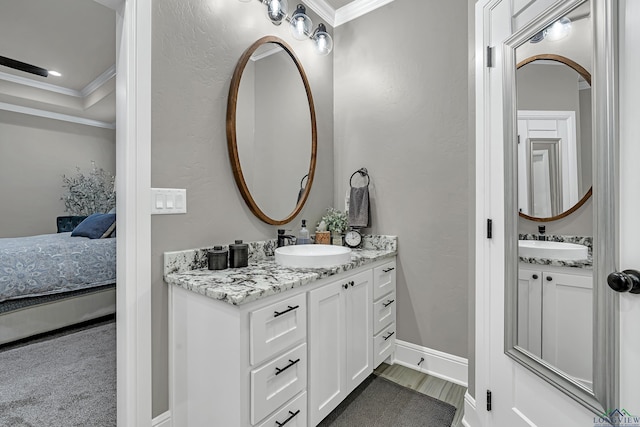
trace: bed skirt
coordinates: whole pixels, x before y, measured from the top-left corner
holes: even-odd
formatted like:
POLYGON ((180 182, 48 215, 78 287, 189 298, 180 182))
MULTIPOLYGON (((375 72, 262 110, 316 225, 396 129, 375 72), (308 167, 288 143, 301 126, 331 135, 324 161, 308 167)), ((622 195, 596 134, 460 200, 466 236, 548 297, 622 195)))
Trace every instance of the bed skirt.
POLYGON ((116 303, 116 288, 114 284, 75 291, 59 294, 5 301, 0 304, 0 345, 15 341, 75 324, 95 319, 115 313, 116 303))

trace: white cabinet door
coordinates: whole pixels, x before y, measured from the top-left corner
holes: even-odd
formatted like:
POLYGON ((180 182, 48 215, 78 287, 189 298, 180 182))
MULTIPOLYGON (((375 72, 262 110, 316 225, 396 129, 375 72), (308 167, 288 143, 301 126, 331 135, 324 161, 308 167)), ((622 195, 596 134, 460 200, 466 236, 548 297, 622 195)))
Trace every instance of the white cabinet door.
POLYGON ((592 286, 593 281, 591 276, 584 276, 569 274, 543 272, 543 296, 542 353, 543 359, 570 375, 588 387, 592 386, 592 338, 593 324, 592 315, 593 309, 592 286))
POLYGON ((309 395, 309 408, 310 425, 315 426, 335 408, 347 395, 345 387, 345 312, 344 305, 346 288, 342 287, 348 282, 344 281, 338 281, 309 292, 309 348, 310 362, 308 391, 309 395))
POLYGON ((372 274, 370 270, 349 277, 349 287, 345 292, 346 330, 346 394, 350 393, 354 389, 373 372, 373 349, 372 345, 373 331, 373 317, 372 274))
POLYGON ((518 341, 518 345, 539 357, 542 357, 542 284, 542 272, 539 270, 528 269, 520 266, 518 277, 518 341))
POLYGON ((372 271, 368 270, 345 278, 309 292, 309 340, 310 370, 308 391, 309 395, 309 413, 310 425, 315 426, 333 410, 350 392, 373 372, 373 304, 372 271))

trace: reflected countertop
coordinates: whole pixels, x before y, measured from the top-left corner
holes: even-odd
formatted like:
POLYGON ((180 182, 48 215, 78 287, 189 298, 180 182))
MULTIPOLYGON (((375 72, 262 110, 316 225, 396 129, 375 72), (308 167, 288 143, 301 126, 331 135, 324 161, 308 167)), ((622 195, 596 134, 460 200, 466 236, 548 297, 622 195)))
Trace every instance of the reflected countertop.
MULTIPOLYGON (((549 241, 564 242, 578 244, 586 246, 588 249, 588 254, 587 259, 577 260, 570 260, 554 259, 531 257, 525 257, 519 256, 519 261, 522 263, 538 265, 548 265, 560 267, 564 267, 586 269, 593 270, 593 257, 592 253, 593 241, 593 237, 581 236, 553 235, 547 235, 545 240, 549 241)), ((532 234, 519 234, 519 240, 538 240, 538 235, 532 234)))

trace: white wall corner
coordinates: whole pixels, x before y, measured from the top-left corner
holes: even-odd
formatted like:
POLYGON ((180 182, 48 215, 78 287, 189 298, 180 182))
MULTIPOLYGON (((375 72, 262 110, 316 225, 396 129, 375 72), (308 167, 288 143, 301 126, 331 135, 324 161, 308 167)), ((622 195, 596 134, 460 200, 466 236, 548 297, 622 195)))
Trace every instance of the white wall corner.
POLYGON ((351 3, 338 9, 335 13, 335 23, 334 28, 368 13, 387 4, 392 2, 394 0, 356 0, 351 3))
POLYGON ((333 8, 324 0, 303 0, 304 5, 305 4, 319 16, 323 20, 332 27, 335 27, 335 12, 333 8))
POLYGON ((466 387, 468 386, 468 360, 464 358, 400 340, 396 340, 395 363, 451 382, 466 387), (424 361, 418 365, 422 357, 424 361))
POLYGON ((167 411, 152 419, 152 427, 172 427, 171 418, 171 411, 167 411))
POLYGON ((476 402, 474 398, 466 391, 464 399, 464 414, 463 418, 461 422, 464 427, 477 427, 481 426, 480 420, 476 410, 476 402))

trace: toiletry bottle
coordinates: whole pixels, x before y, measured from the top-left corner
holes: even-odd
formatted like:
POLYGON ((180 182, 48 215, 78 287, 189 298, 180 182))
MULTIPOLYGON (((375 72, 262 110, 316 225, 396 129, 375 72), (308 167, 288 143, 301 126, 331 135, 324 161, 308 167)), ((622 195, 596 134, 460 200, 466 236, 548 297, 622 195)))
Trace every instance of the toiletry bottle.
POLYGON ((229 266, 232 268, 248 267, 248 244, 244 244, 242 240, 235 240, 235 244, 229 244, 229 266))
POLYGON ((303 244, 310 244, 311 242, 310 238, 310 234, 307 228, 306 227, 306 221, 304 218, 302 221, 302 226, 300 230, 299 229, 298 238, 297 236, 296 244, 300 245, 303 244))

